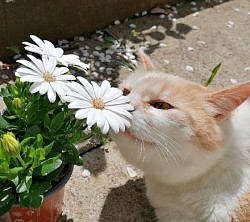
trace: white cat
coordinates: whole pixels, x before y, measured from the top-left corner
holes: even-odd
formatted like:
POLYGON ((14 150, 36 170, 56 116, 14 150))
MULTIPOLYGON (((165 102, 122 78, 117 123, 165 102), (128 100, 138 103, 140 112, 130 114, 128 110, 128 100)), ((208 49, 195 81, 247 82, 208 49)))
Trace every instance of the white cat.
POLYGON ((205 87, 172 75, 156 71, 150 60, 141 50, 139 55, 143 69, 137 70, 121 83, 120 87, 131 100, 131 104, 134 106, 132 126, 124 132, 112 136, 126 160, 144 171, 148 197, 156 212, 157 217, 160 222, 250 222, 250 168, 249 164, 250 150, 250 104, 247 99, 250 95, 250 81, 218 90, 205 87))

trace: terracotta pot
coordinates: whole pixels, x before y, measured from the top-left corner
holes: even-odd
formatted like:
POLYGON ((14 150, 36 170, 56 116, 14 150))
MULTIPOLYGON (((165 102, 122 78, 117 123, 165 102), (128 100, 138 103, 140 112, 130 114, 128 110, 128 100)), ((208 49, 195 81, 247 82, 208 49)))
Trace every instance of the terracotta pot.
POLYGON ((42 204, 39 208, 34 210, 26 208, 21 208, 17 205, 13 206, 10 211, 0 218, 0 222, 59 222, 59 219, 62 212, 62 208, 65 186, 65 185, 69 179, 72 173, 73 169, 73 165, 70 165, 68 168, 66 173, 59 183, 46 193, 45 194, 44 202, 42 204))

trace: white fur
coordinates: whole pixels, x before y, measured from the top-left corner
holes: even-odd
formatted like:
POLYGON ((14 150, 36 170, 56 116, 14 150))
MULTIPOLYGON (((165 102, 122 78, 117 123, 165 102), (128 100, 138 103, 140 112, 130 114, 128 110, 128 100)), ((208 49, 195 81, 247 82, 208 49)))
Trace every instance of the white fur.
MULTIPOLYGON (((211 152, 200 149, 190 142, 189 139, 193 132, 189 125, 181 126, 168 119, 172 112, 180 112, 177 110, 168 110, 169 114, 151 107, 141 108, 143 99, 139 96, 141 92, 132 91, 130 95, 131 101, 135 108, 132 125, 129 130, 137 139, 133 138, 127 134, 122 133, 112 136, 126 160, 135 165, 144 171, 148 196, 156 212, 157 218, 162 222, 230 222, 230 218, 237 207, 239 197, 245 192, 249 185, 250 177, 248 149, 250 145, 250 106, 249 101, 244 102, 228 119, 219 125, 222 136, 224 142, 222 147, 217 148, 211 152)), ((186 122, 185 115, 181 113, 174 113, 179 115, 181 121, 186 122)))

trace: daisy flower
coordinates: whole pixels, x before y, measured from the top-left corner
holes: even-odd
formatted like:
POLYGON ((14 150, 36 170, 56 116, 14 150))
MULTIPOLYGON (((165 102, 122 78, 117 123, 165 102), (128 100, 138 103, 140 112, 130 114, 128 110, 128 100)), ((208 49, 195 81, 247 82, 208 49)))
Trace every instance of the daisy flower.
POLYGON ((129 104, 129 98, 123 95, 123 93, 118 89, 110 86, 109 82, 105 80, 102 82, 101 87, 94 82, 89 83, 85 78, 81 77, 77 77, 80 83, 74 82, 68 83, 69 88, 73 91, 67 92, 64 98, 69 103, 68 107, 72 109, 78 109, 75 114, 76 119, 87 119, 87 125, 90 127, 96 124, 101 130, 103 134, 106 134, 110 127, 116 134, 120 131, 125 131, 125 127, 130 127, 130 119, 132 119, 132 116, 130 112, 134 109, 132 105, 129 104))
POLYGON ((72 75, 66 73, 70 70, 65 67, 56 67, 56 57, 50 57, 42 56, 42 60, 38 59, 31 55, 27 55, 31 61, 25 60, 18 60, 17 62, 23 65, 23 66, 17 69, 15 73, 16 77, 20 77, 20 81, 25 82, 29 82, 33 83, 29 89, 30 93, 34 93, 38 92, 42 95, 47 94, 48 98, 51 103, 55 102, 56 98, 56 93, 61 99, 65 95, 66 91, 70 90, 67 85, 67 81, 77 79, 72 75))
POLYGON ((80 61, 79 56, 72 54, 64 55, 64 53, 63 49, 54 46, 50 41, 46 40, 42 40, 36 36, 34 35, 30 35, 30 38, 36 43, 34 44, 27 42, 21 42, 25 45, 25 50, 45 56, 50 57, 55 57, 58 63, 59 63, 67 67, 69 66, 73 66, 77 68, 79 68, 86 72, 86 71, 89 67, 89 65, 85 64, 86 63, 80 61))

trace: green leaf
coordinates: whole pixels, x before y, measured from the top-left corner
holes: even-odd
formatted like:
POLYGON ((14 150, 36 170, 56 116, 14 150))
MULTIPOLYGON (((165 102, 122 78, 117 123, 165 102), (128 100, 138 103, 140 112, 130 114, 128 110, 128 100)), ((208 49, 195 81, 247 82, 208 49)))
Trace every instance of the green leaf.
POLYGON ((29 144, 30 140, 36 138, 34 137, 28 137, 24 139, 20 142, 20 146, 23 147, 29 144))
POLYGON ((36 168, 34 171, 34 175, 46 176, 47 175, 60 167, 62 163, 62 160, 59 159, 60 155, 57 156, 46 160, 41 163, 42 164, 41 166, 36 168))
POLYGON ((38 127, 40 126, 34 125, 32 126, 26 130, 25 135, 27 137, 35 137, 39 134, 41 133, 41 129, 38 127))
POLYGON ((4 119, 2 115, 0 115, 0 129, 6 129, 12 125, 10 124, 4 119))
POLYGON ((205 87, 209 86, 212 81, 216 75, 221 66, 221 63, 219 63, 212 71, 212 72, 209 78, 204 84, 205 87))
POLYGON ((44 193, 51 189, 51 182, 47 181, 37 181, 33 183, 30 188, 29 191, 24 192, 19 195, 19 205, 22 207, 31 208, 29 209, 34 209, 38 208, 41 204, 43 200, 44 193))
POLYGON ((55 131, 56 132, 63 126, 65 115, 64 117, 64 112, 62 111, 58 113, 52 120, 50 125, 50 129, 55 131))
POLYGON ((43 148, 39 148, 37 149, 36 150, 36 157, 37 161, 41 162, 41 161, 45 159, 45 150, 43 148))
POLYGON ((28 190, 29 190, 30 187, 32 183, 32 176, 30 175, 29 175, 25 176, 25 177, 16 188, 16 192, 18 193, 22 193, 28 190))
POLYGON ((50 123, 50 118, 48 114, 48 112, 45 116, 44 121, 44 127, 48 129, 49 129, 50 123))
POLYGON ((15 201, 15 197, 13 193, 13 190, 11 182, 7 181, 9 182, 0 182, 0 217, 8 211, 10 210, 15 201))
POLYGON ((51 151, 54 144, 54 140, 53 142, 43 148, 45 152, 45 156, 47 156, 50 152, 51 151))

